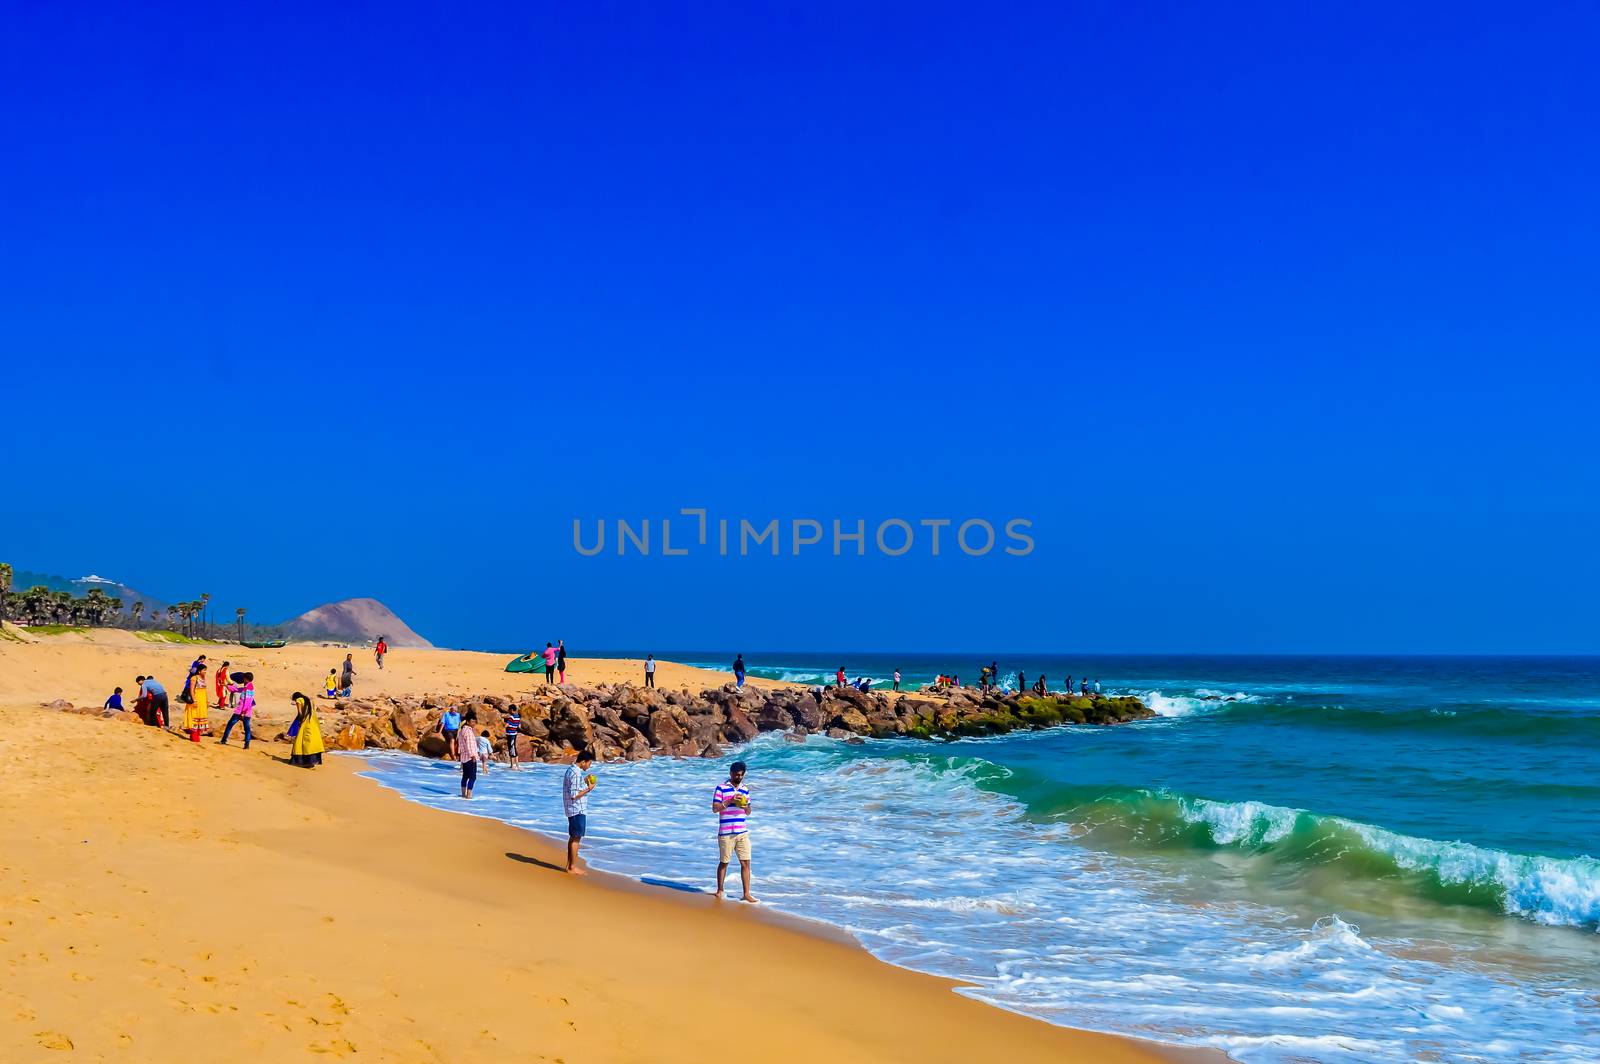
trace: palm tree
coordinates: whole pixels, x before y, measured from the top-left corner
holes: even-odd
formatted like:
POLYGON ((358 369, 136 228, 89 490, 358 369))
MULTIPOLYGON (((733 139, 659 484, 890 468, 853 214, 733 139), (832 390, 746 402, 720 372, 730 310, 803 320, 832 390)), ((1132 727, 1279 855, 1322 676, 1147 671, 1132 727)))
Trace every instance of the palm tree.
POLYGON ((13 576, 13 567, 8 563, 0 563, 0 626, 3 626, 6 616, 6 598, 11 589, 13 576))
POLYGON ((202 617, 202 622, 205 634, 209 636, 209 621, 205 619, 204 612, 209 602, 211 597, 209 593, 203 593, 197 604, 198 608, 197 611, 202 617))
POLYGON ((102 589, 96 587, 88 590, 81 607, 92 625, 99 626, 105 612, 107 604, 107 597, 102 589))
POLYGON ((48 618, 50 609, 53 603, 53 597, 49 588, 43 585, 34 585, 22 594, 21 598, 28 625, 44 623, 48 618))
POLYGON ((140 620, 145 610, 145 603, 142 601, 135 601, 131 608, 133 624, 136 629, 140 626, 140 620))
POLYGON ((244 618, 247 612, 245 608, 241 607, 236 609, 236 618, 238 637, 239 642, 243 642, 243 628, 244 618))
POLYGON ((71 618, 74 600, 72 594, 66 591, 57 591, 52 593, 52 600, 55 623, 59 624, 64 623, 71 618))
POLYGON ((114 596, 107 597, 107 612, 114 615, 121 612, 123 605, 123 601, 120 597, 114 596))

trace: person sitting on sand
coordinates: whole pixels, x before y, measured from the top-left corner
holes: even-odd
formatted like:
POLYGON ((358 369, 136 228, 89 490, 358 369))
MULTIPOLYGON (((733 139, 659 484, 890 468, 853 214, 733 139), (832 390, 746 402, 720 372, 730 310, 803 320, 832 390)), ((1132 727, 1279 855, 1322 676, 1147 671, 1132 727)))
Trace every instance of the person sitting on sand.
POLYGON ((446 743, 447 749, 453 751, 455 747, 456 737, 461 725, 461 714, 453 707, 447 707, 439 720, 439 733, 446 743))
POLYGON ((716 788, 713 795, 712 810, 718 817, 719 864, 717 870, 715 898, 723 898, 725 874, 731 858, 737 855, 741 865, 741 877, 744 901, 752 903, 757 902, 751 892, 750 844, 747 821, 751 809, 749 788, 743 784, 747 769, 746 762, 736 761, 731 765, 729 778, 716 788))
POLYGON ((225 727, 220 744, 227 745, 230 734, 236 724, 243 724, 244 749, 248 750, 253 738, 252 731, 252 720, 255 701, 253 674, 249 673, 235 674, 236 682, 229 685, 228 690, 235 700, 235 706, 225 727))
POLYGON ((123 689, 120 686, 115 688, 113 693, 108 697, 103 706, 104 709, 109 709, 117 711, 124 711, 122 696, 123 689))
POLYGON ((477 776, 478 760, 478 749, 477 736, 473 725, 477 719, 476 712, 469 709, 455 739, 455 752, 461 767, 461 798, 470 800, 477 776))
POLYGON ((324 686, 323 697, 333 699, 338 697, 338 678, 336 669, 331 669, 324 682, 324 686))
POLYGON ((291 700, 296 710, 296 717, 290 727, 289 733, 292 740, 290 763, 298 767, 309 768, 320 766, 325 749, 320 731, 320 726, 311 699, 302 693, 294 692, 291 700))
POLYGON ((595 759, 594 750, 584 747, 563 776, 563 805, 568 821, 567 872, 574 875, 585 875, 584 871, 577 867, 580 845, 586 833, 587 813, 587 797, 593 790, 597 782, 592 775, 585 775, 595 759))

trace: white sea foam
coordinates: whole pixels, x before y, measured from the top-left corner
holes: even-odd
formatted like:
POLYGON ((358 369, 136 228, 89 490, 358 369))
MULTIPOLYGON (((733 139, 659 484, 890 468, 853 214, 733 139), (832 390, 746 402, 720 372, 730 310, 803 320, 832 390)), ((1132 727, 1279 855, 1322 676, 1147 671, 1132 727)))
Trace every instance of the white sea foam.
MULTIPOLYGON (((886 962, 968 981, 962 992, 1002 1007, 1066 1024, 1218 1047, 1245 1061, 1363 1060, 1576 1061, 1600 1033, 1595 1004, 1580 988, 1522 983, 1472 967, 1417 960, 1331 914, 1309 926, 1289 914, 1261 907, 1174 902, 1172 884, 1138 862, 1084 849, 1058 823, 1036 824, 1014 802, 974 785, 993 765, 944 757, 881 756, 883 744, 791 743, 765 736, 741 752, 751 764, 755 869, 762 898, 774 908, 844 927, 886 962)), ((710 793, 724 772, 716 762, 661 760, 599 767, 586 852, 597 868, 702 890, 711 880, 715 851, 708 822, 710 793)), ((516 775, 498 767, 483 778, 470 810, 557 837, 564 833, 557 766, 534 765, 516 775)), ((453 766, 398 754, 366 755, 378 781, 423 804, 462 811, 453 766)), ((1219 803, 1195 803, 1189 811, 1221 836, 1243 838, 1282 830, 1275 806, 1229 810, 1219 803)))

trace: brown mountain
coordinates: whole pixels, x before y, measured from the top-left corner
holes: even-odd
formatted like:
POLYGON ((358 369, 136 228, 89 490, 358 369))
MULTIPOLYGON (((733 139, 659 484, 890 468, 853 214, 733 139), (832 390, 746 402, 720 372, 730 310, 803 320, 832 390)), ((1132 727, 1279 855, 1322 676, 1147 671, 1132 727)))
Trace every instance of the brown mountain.
POLYGON ((370 598, 353 598, 319 606, 282 625, 283 633, 290 639, 310 641, 373 642, 382 637, 393 647, 429 648, 434 645, 415 632, 381 602, 370 598))

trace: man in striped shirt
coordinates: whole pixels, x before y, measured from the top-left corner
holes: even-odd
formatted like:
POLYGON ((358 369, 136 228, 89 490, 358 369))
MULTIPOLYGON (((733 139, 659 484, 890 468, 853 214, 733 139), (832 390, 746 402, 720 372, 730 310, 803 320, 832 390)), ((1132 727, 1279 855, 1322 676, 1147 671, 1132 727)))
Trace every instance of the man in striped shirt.
POLYGON ((731 766, 729 779, 714 790, 712 808, 719 818, 718 834, 719 850, 716 897, 723 898, 725 875, 731 858, 736 854, 740 862, 744 902, 754 903, 758 900, 751 893, 750 845, 747 821, 750 810, 749 789, 743 783, 747 768, 745 762, 737 761, 731 766))

